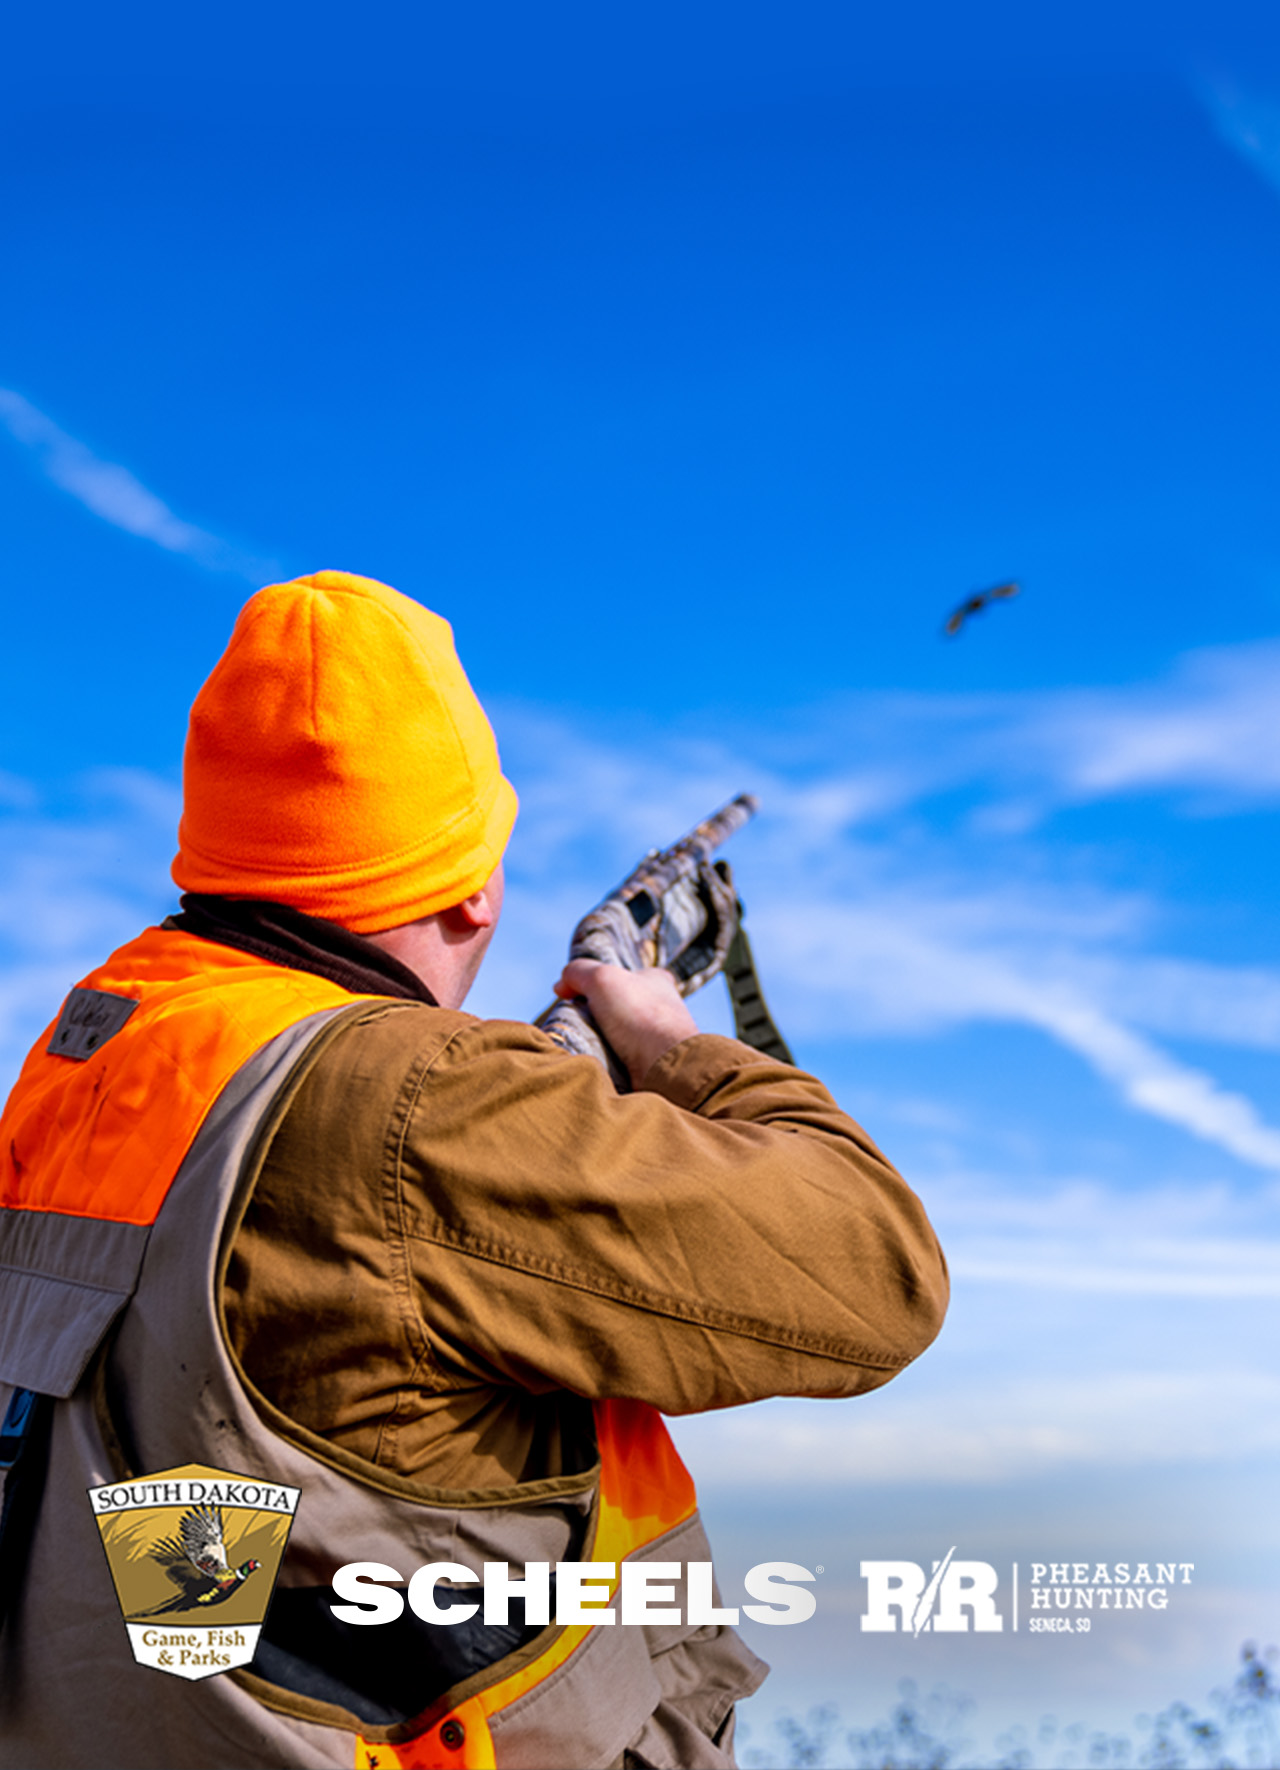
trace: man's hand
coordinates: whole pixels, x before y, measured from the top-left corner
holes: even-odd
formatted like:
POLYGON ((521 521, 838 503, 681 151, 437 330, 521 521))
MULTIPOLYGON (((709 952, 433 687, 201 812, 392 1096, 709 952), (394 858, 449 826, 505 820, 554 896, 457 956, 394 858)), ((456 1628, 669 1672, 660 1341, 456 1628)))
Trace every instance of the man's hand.
POLYGON ((584 997, 602 1033, 629 1073, 633 1086, 639 1088, 652 1065, 670 1048, 700 1031, 679 994, 674 977, 664 968, 651 968, 635 971, 589 959, 571 960, 554 987, 557 996, 566 999, 584 997))

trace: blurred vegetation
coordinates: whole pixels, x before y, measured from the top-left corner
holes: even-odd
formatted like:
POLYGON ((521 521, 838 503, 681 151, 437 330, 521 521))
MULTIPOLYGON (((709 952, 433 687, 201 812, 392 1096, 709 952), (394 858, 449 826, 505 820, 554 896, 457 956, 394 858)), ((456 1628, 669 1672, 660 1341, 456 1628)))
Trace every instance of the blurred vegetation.
POLYGON ((1245 1643, 1233 1682, 1210 1693, 1204 1713, 1177 1701, 1153 1716, 1138 1715, 1132 1736, 1044 1718, 1033 1732, 1019 1726, 1006 1731, 984 1750, 973 1739, 975 1703, 940 1686, 923 1697, 911 1679, 900 1683, 898 1700, 886 1721, 865 1731, 843 1725, 834 1703, 810 1711, 803 1721, 785 1714, 759 1735, 745 1722, 739 1725, 740 1760, 746 1770, 1280 1770, 1280 1681, 1276 1669, 1277 1650, 1245 1643))

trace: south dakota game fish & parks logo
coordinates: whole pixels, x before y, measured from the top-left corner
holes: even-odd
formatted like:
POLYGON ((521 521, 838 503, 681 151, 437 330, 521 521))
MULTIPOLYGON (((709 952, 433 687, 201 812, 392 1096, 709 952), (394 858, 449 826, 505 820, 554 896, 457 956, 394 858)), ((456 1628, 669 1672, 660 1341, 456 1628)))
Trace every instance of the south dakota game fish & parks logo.
POLYGON ((301 1489, 200 1465, 187 1465, 154 1474, 103 1485, 87 1490, 136 1662, 192 1681, 248 1664, 254 1656, 300 1495, 301 1489))

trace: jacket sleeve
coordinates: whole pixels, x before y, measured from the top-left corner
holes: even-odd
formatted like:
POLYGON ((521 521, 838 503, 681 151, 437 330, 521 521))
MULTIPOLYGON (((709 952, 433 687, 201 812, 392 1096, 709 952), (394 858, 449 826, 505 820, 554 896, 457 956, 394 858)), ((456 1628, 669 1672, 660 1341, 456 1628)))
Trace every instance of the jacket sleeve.
POLYGON ((564 1388, 587 1398, 631 1397, 676 1414, 745 1403, 773 1395, 848 1396, 883 1384, 926 1347, 938 1331, 948 1298, 945 1263, 920 1201, 818 1080, 729 1039, 701 1034, 668 1051, 635 1094, 619 1097, 592 1059, 566 1056, 537 1030, 505 1022, 470 1022, 460 1026, 416 1080, 395 1132, 395 1209, 423 1332, 436 1360, 465 1380, 510 1383, 537 1394, 564 1388))

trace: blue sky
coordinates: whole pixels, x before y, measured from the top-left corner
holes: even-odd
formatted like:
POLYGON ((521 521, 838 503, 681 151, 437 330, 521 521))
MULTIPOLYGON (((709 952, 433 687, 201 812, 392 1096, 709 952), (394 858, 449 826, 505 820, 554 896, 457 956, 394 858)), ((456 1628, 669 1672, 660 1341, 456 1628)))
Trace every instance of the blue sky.
MULTIPOLYGON (((1276 1305, 1280 1290, 1280 919, 1275 908, 1280 680, 1275 314, 1280 275, 1280 26, 1263 6, 899 9, 814 5, 655 7, 626 20, 586 7, 220 9, 216 24, 151 8, 48 8, 17 23, 1 86, 0 493, 5 520, 5 641, 0 657, 0 1063, 7 1078, 69 984, 111 944, 166 910, 185 711, 248 592, 270 578, 334 565, 383 577, 449 616, 522 795, 506 922, 472 1005, 525 1017, 545 1003, 573 919, 643 852, 744 787, 765 803, 733 854, 771 1001, 800 1058, 827 1078, 927 1198, 955 1265, 956 1304, 938 1348, 888 1391, 848 1408, 785 1403, 680 1428, 730 1558, 820 1560, 830 1570, 816 1621, 762 1645, 780 1667, 760 1712, 830 1695, 870 1719, 906 1673, 971 1688, 991 1723, 1045 1709, 1116 1721, 1221 1680, 1243 1638, 1280 1639, 1276 1305), (941 1555, 955 1541, 973 1558, 1178 1558, 1199 1569, 1177 1617, 1124 1619, 1085 1642, 866 1642, 857 1629, 859 1557, 941 1555), (971 590, 1015 576, 1024 592, 944 641, 943 618, 971 590)), ((726 1024, 715 990, 698 1013, 726 1024)))

